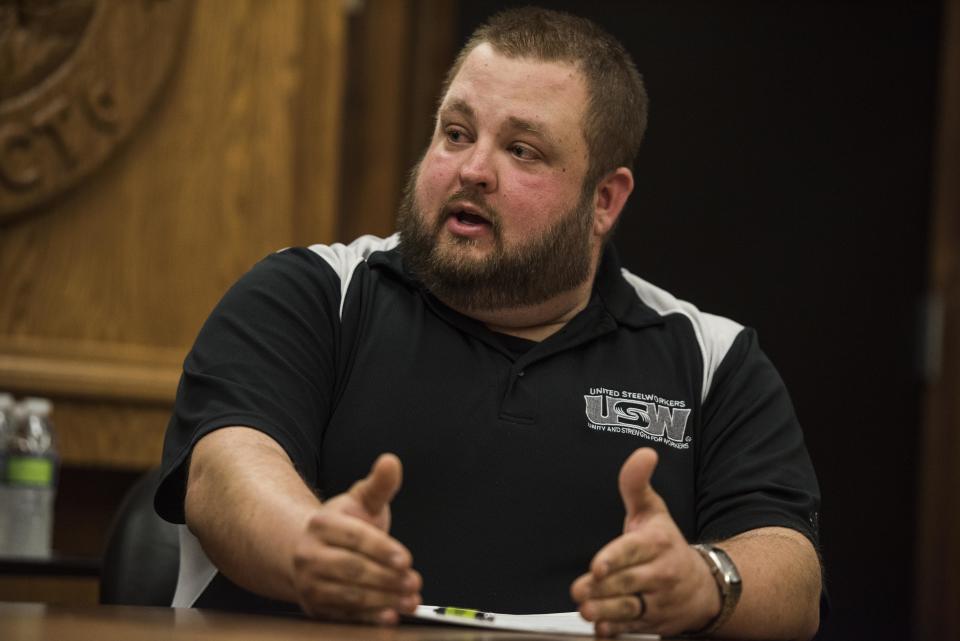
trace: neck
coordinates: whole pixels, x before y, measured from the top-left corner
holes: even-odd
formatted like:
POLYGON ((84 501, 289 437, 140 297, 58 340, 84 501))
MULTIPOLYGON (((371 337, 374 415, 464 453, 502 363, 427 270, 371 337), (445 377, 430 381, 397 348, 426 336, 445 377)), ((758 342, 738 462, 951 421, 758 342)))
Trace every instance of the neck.
POLYGON ((490 330, 538 342, 544 340, 561 329, 573 318, 586 307, 589 302, 597 267, 595 263, 587 279, 576 288, 562 293, 542 303, 528 306, 505 309, 479 310, 450 306, 457 311, 486 325, 490 330))

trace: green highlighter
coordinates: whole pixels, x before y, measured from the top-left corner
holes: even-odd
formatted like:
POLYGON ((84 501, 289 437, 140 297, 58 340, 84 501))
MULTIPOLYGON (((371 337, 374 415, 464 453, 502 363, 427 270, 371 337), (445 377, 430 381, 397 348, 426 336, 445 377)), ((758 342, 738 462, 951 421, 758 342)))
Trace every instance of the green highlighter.
POLYGON ((495 616, 491 614, 476 610, 463 608, 449 607, 435 607, 434 612, 439 615, 489 622, 493 623, 495 616))

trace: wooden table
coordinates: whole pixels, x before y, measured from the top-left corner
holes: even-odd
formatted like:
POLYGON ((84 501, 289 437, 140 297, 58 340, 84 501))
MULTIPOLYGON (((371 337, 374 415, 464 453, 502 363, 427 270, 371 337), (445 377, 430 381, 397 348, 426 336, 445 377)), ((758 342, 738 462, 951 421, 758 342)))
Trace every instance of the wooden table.
POLYGON ((381 627, 324 623, 302 619, 227 613, 206 610, 157 607, 111 606, 74 607, 29 603, 0 603, 0 639, 7 641, 167 641, 192 640, 255 641, 267 640, 304 641, 534 641, 584 639, 577 637, 483 630, 458 627, 402 624, 396 627, 381 627))

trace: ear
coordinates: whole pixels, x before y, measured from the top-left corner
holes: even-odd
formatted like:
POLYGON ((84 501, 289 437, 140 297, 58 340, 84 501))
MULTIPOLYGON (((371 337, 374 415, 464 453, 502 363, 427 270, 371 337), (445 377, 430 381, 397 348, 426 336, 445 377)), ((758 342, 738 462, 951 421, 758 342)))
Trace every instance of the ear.
POLYGON ((601 179, 597 186, 596 193, 594 223, 594 233, 603 239, 611 231, 619 216, 634 186, 632 171, 626 167, 620 167, 601 179))

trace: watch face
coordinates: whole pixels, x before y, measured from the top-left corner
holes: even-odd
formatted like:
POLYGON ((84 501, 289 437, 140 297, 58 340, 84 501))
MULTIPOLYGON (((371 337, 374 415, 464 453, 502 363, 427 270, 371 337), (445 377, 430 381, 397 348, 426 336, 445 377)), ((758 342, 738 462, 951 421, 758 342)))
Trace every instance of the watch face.
POLYGON ((717 548, 712 548, 711 553, 717 561, 719 567, 726 583, 731 584, 741 583, 741 578, 735 565, 724 550, 717 548))
POLYGON ((739 583, 741 580, 739 575, 735 569, 726 569, 723 573, 725 580, 729 583, 739 583))

